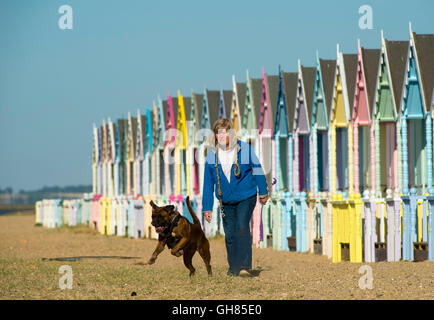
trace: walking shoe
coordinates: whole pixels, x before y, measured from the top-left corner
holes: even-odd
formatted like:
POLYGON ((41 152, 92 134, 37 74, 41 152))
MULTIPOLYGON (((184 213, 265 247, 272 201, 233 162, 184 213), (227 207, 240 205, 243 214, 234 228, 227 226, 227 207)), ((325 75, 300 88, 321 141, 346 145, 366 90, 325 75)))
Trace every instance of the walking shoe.
POLYGON ((239 276, 244 277, 253 277, 253 276, 248 270, 242 269, 239 274, 239 276))

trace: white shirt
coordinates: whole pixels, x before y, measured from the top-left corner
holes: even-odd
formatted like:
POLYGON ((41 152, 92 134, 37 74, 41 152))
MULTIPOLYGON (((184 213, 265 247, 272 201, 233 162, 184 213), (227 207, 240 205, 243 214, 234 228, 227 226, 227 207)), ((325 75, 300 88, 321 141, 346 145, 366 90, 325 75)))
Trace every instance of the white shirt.
POLYGON ((230 181, 231 173, 231 169, 234 162, 235 162, 236 150, 237 148, 233 147, 232 149, 228 150, 224 150, 220 148, 219 147, 218 153, 219 163, 221 164, 223 172, 229 183, 230 181))

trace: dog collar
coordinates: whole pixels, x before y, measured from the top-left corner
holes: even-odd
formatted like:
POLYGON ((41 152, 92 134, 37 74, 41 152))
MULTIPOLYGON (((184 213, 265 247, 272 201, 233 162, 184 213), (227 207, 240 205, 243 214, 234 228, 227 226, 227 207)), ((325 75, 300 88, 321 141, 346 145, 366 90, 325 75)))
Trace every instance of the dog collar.
POLYGON ((181 216, 178 211, 175 216, 170 223, 168 227, 164 233, 170 234, 172 233, 172 229, 176 226, 181 216))

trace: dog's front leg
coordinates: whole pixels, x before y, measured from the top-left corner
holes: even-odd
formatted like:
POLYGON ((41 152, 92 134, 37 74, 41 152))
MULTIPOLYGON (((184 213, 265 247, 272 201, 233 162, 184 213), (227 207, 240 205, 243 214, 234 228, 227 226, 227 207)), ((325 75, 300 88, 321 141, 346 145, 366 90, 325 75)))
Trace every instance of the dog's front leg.
POLYGON ((148 262, 149 265, 153 264, 157 258, 157 257, 164 249, 164 247, 166 243, 166 239, 162 240, 159 240, 157 246, 154 251, 151 257, 148 262))
POLYGON ((182 254, 181 250, 183 249, 183 248, 187 243, 189 239, 188 237, 183 237, 176 245, 171 251, 171 254, 176 256, 177 257, 181 256, 182 254))

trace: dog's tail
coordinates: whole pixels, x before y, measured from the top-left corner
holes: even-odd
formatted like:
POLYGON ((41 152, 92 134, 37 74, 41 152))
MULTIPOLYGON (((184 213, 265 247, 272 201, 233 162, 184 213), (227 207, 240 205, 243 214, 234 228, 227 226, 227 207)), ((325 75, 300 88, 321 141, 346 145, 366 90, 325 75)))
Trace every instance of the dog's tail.
POLYGON ((191 205, 190 201, 189 196, 187 196, 186 201, 187 207, 191 215, 194 222, 194 224, 196 224, 200 225, 200 221, 197 217, 191 205))

